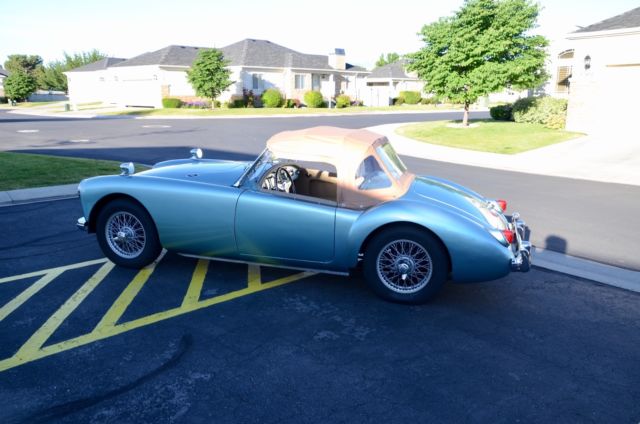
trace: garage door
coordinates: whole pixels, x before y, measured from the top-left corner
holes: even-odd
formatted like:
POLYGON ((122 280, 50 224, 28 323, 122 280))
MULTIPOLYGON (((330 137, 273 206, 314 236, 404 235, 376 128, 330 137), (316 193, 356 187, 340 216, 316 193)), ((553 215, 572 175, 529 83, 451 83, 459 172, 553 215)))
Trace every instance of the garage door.
POLYGON ((161 89, 157 80, 125 80, 118 83, 117 97, 114 101, 120 105, 129 106, 156 107, 161 107, 161 89))

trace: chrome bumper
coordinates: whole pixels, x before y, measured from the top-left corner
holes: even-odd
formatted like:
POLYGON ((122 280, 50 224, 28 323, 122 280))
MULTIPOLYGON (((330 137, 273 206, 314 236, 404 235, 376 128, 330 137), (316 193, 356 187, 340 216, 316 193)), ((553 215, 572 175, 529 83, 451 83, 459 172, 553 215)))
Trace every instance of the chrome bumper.
POLYGON ((526 225, 524 221, 520 219, 520 215, 517 213, 513 213, 511 224, 510 222, 511 229, 515 234, 516 239, 514 257, 511 261, 511 270, 515 272, 528 272, 530 269, 532 260, 531 255, 531 243, 524 240, 525 236, 525 229, 526 225))
POLYGON ((88 223, 84 217, 82 217, 78 219, 76 225, 78 229, 86 231, 88 230, 88 223))

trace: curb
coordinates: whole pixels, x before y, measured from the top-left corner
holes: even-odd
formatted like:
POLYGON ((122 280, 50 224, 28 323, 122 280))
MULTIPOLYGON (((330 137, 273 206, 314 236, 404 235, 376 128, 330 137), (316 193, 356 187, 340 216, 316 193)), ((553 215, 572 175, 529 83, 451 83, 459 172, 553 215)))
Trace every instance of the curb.
POLYGON ((78 196, 77 192, 78 184, 70 184, 54 186, 13 190, 0 192, 0 207, 10 206, 54 200, 73 198, 78 196))

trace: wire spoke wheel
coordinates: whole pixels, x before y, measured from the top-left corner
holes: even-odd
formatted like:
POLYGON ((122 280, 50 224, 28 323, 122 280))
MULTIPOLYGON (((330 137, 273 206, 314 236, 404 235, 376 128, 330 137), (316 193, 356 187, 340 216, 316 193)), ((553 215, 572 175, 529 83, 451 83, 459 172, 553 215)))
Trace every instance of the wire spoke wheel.
POLYGON ((397 293, 408 294, 417 292, 424 288, 429 282, 431 278, 433 270, 433 263, 431 257, 426 249, 420 244, 415 241, 406 239, 402 239, 389 242, 380 250, 376 260, 376 267, 378 276, 383 284, 391 290, 397 293))
POLYGON ((114 253, 123 258, 128 259, 136 258, 143 252, 146 245, 146 233, 142 222, 132 213, 125 211, 119 211, 112 214, 107 220, 105 227, 105 238, 109 247, 114 253))

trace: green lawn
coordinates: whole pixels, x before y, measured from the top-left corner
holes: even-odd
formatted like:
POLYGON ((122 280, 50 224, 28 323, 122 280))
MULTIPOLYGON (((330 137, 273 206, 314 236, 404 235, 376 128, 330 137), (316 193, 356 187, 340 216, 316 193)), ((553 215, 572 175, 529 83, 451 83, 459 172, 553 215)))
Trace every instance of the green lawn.
POLYGON ((208 109, 192 109, 188 108, 166 109, 151 109, 113 112, 108 114, 117 115, 146 116, 225 116, 266 115, 299 115, 325 113, 339 114, 346 113, 367 113, 379 111, 391 112, 408 111, 424 111, 460 108, 460 105, 403 105, 401 106, 375 107, 349 107, 340 109, 316 108, 238 108, 230 109, 221 107, 214 110, 208 109))
MULTIPOLYGON (((119 162, 88 159, 66 158, 32 154, 4 152, 0 152, 0 191, 65 184, 78 183, 84 178, 98 175, 119 174, 119 162)), ((137 170, 147 169, 136 165, 137 170)))
POLYGON ((474 128, 451 128, 446 126, 454 121, 441 121, 410 124, 398 128, 396 132, 403 136, 432 144, 478 151, 505 154, 515 154, 561 142, 581 136, 583 134, 568 131, 548 129, 541 125, 488 120, 471 122, 479 125, 474 128))

